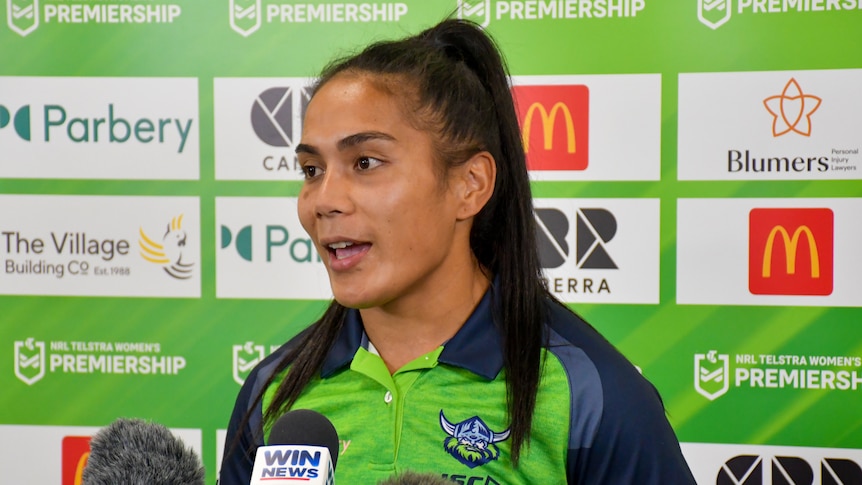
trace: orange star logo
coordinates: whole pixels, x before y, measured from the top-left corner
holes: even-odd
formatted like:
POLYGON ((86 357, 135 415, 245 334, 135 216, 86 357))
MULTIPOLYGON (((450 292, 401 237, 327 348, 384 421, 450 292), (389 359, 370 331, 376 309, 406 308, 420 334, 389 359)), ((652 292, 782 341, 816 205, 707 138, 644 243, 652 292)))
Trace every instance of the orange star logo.
POLYGON ((811 116, 819 107, 822 101, 818 96, 803 93, 801 88, 795 79, 791 78, 785 86, 781 94, 766 98, 763 102, 765 107, 773 117, 772 131, 774 137, 782 136, 792 131, 803 136, 811 136, 811 116))

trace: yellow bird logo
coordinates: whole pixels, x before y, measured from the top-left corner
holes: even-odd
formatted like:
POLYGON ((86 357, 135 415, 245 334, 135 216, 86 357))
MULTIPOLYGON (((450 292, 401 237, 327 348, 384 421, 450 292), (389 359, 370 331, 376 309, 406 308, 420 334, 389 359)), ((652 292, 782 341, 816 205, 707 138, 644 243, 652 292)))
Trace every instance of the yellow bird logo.
POLYGON ((182 228, 183 214, 171 219, 160 244, 146 234, 142 226, 139 231, 140 236, 139 245, 141 250, 140 254, 145 260, 162 266, 165 272, 175 279, 188 279, 192 277, 192 270, 195 264, 182 261, 187 239, 187 234, 182 228))

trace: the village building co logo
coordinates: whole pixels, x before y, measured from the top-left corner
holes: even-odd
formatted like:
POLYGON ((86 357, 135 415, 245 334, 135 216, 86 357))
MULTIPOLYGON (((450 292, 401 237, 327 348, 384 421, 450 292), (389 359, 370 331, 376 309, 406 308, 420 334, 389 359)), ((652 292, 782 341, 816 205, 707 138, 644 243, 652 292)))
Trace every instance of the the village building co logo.
POLYGON ((12 31, 22 36, 26 36, 35 30, 39 25, 39 0, 6 0, 7 8, 7 23, 12 31))
POLYGON ((714 349, 705 354, 695 354, 694 363, 694 383, 696 391, 708 399, 713 400, 725 394, 729 388, 729 356, 726 354, 719 354, 714 349))
POLYGON ((149 262, 162 267, 165 272, 173 278, 182 280, 189 279, 193 276, 194 262, 182 261, 188 237, 187 233, 182 227, 183 214, 173 218, 167 225, 165 233, 160 237, 149 237, 141 227, 139 231, 139 237, 140 254, 142 258, 149 262))
POLYGON ((772 133, 773 137, 778 137, 793 132, 799 135, 809 137, 812 131, 811 116, 820 107, 822 100, 819 96, 804 93, 795 78, 791 78, 786 84, 780 94, 767 97, 763 102, 768 112, 773 116, 772 133))

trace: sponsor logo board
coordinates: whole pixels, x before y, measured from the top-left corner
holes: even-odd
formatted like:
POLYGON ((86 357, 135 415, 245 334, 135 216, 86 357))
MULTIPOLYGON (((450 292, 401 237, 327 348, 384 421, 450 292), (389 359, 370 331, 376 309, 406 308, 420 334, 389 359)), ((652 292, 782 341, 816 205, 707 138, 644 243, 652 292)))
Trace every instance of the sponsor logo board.
MULTIPOLYGON (((0 425, 0 453, 4 458, 3 478, 6 483, 56 483, 64 485, 80 485, 79 479, 89 453, 89 438, 99 431, 98 427, 5 425, 0 425)), ((202 448, 202 433, 200 429, 184 428, 170 428, 171 432, 200 457, 202 448)))
POLYGON ((862 69, 824 70, 727 73, 682 73, 679 78, 678 176, 680 180, 825 180, 862 178, 862 141, 854 124, 847 121, 856 118, 862 109, 862 93, 852 87, 862 83, 862 69))
POLYGON ((862 227, 856 222, 862 206, 862 199, 854 198, 830 199, 679 199, 677 230, 677 302, 683 304, 725 304, 803 306, 860 306, 857 289, 861 283, 862 261, 857 255, 862 238, 862 227))
POLYGON ((327 272, 315 247, 300 223, 297 214, 297 198, 217 197, 216 202, 216 294, 218 298, 266 298, 331 299, 332 295, 327 272))
POLYGON ((0 165, 0 177, 11 178, 107 179, 177 179, 190 180, 199 178, 199 125, 197 80, 192 78, 132 78, 0 77, 0 143, 4 148, 4 163, 0 165))
POLYGON ((859 449, 753 445, 745 444, 722 444, 688 443, 680 443, 683 454, 698 484, 732 485, 795 485, 826 484, 845 485, 862 483, 862 453, 859 449))
POLYGON ((229 0, 229 27, 238 34, 247 37, 258 31, 262 25, 323 24, 334 23, 338 24, 351 23, 395 23, 403 20, 409 12, 408 4, 401 2, 290 2, 274 0, 229 0))
POLYGON ((295 158, 295 146, 301 138, 301 123, 310 98, 311 78, 215 78, 214 83, 215 163, 216 178, 220 180, 303 180, 303 175, 295 158))
POLYGON ((576 20, 634 18, 647 7, 647 0, 630 0, 600 1, 522 0, 457 0, 457 8, 456 13, 458 18, 471 20, 487 28, 492 22, 505 21, 570 20, 576 20))
POLYGON ((564 302, 622 303, 659 303, 659 238, 660 220, 658 199, 537 199, 534 203, 540 261, 548 289, 564 302))
POLYGON ((530 175, 533 180, 660 180, 661 77, 657 74, 627 75, 517 76, 513 78, 512 92, 523 134, 530 175))
POLYGON ((200 241, 199 202, 196 197, 72 196, 48 195, 0 195, 0 294, 25 295, 200 297, 200 241))

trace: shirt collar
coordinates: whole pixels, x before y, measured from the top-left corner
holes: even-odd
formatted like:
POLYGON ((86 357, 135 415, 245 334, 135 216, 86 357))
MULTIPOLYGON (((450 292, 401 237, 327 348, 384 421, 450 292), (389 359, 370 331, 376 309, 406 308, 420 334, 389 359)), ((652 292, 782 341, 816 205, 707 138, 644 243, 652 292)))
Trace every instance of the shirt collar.
MULTIPOLYGON (((489 380, 496 378, 503 366, 502 336, 494 321, 494 300, 500 296, 493 283, 487 291, 465 323, 451 339, 444 344, 444 348, 438 359, 439 363, 460 367, 489 380)), ((348 309, 344 324, 332 347, 325 358, 321 371, 321 377, 328 378, 342 368, 348 366, 359 347, 367 348, 368 342, 358 309, 348 309)))

